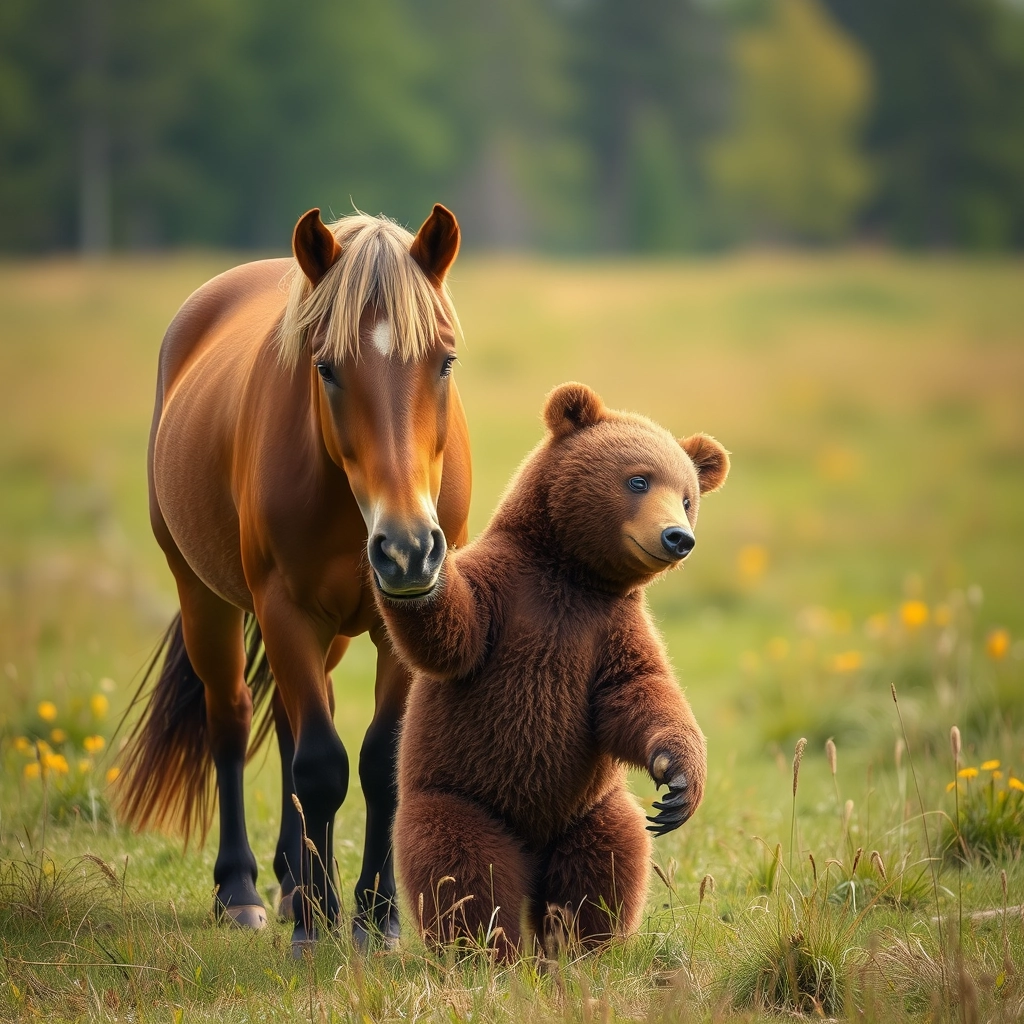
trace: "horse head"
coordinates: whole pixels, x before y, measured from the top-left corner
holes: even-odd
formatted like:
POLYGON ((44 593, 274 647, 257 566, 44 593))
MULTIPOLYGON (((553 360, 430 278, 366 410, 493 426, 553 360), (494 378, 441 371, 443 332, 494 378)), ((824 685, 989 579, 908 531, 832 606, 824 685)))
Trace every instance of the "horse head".
POLYGON ((308 361, 309 378, 323 442, 332 461, 344 470, 367 529, 367 556, 378 587, 393 597, 421 597, 435 587, 446 550, 446 539, 439 524, 437 510, 454 384, 451 373, 456 356, 457 319, 444 282, 459 249, 460 231, 454 215, 438 203, 415 237, 384 218, 347 217, 331 228, 324 225, 315 209, 300 218, 293 236, 294 254, 303 276, 301 301, 308 307, 300 318, 308 323, 307 342, 301 347, 308 361))

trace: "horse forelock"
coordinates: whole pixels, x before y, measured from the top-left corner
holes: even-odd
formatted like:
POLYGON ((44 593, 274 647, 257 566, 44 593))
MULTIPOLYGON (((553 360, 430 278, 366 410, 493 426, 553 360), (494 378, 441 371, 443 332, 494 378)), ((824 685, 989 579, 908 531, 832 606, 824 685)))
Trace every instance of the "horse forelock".
POLYGON ((294 368, 299 362, 311 332, 322 324, 324 333, 320 351, 325 357, 339 362, 359 354, 360 325, 364 311, 369 308, 377 321, 386 320, 390 327, 390 353, 404 361, 422 359, 431 349, 442 323, 459 333, 461 327, 446 285, 436 290, 409 253, 414 236, 388 218, 354 214, 328 225, 341 247, 341 255, 314 289, 295 262, 286 279, 288 290, 286 308, 276 339, 279 358, 284 365, 294 368))

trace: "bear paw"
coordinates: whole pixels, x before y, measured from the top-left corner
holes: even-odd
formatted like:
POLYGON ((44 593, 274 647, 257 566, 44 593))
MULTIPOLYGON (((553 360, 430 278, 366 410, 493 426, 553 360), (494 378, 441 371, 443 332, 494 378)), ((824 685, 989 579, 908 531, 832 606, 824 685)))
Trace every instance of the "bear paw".
POLYGON ((667 751, 658 751, 652 756, 650 771, 659 788, 664 784, 668 784, 668 792, 664 798, 652 803, 658 814, 648 817, 649 824, 646 829, 658 836, 671 832, 683 824, 692 816, 699 798, 691 788, 686 774, 677 758, 667 751))

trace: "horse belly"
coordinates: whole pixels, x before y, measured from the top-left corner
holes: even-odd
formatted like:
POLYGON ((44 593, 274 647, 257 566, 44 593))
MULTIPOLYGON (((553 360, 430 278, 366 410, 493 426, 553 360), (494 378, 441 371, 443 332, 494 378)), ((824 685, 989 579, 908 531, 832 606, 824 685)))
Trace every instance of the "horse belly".
POLYGON ((231 389, 223 387, 222 375, 201 360, 181 376, 165 404, 155 439, 152 474, 159 512, 179 553, 205 585, 226 600, 246 610, 252 609, 252 597, 246 582, 241 560, 239 519, 231 488, 231 422, 231 403, 217 396, 231 395, 231 389))

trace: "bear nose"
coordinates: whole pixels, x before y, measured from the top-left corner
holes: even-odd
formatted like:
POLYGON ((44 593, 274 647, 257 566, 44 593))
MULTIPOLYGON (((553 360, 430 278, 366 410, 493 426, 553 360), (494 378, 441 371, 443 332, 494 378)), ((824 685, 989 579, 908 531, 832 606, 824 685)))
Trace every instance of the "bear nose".
POLYGON ((678 526, 670 526, 663 531, 661 537, 663 547, 673 558, 682 559, 688 555, 695 545, 695 539, 693 535, 688 529, 678 526))

